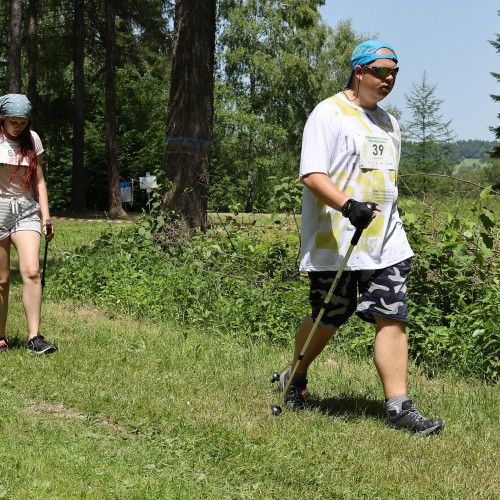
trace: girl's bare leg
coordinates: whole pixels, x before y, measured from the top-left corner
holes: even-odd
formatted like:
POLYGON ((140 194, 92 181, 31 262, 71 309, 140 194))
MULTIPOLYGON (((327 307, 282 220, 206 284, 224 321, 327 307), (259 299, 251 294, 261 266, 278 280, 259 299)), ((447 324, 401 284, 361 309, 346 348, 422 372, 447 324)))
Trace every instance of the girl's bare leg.
POLYGON ((41 315, 41 307, 42 293, 39 269, 39 256, 41 236, 37 231, 19 231, 11 235, 11 240, 17 251, 19 258, 19 268, 23 286, 23 303, 27 319, 29 334, 29 338, 36 336, 39 330, 41 315))
POLYGON ((8 311, 9 290, 10 278, 10 243, 11 245, 10 237, 0 240, 0 338, 6 338, 6 327, 8 311))

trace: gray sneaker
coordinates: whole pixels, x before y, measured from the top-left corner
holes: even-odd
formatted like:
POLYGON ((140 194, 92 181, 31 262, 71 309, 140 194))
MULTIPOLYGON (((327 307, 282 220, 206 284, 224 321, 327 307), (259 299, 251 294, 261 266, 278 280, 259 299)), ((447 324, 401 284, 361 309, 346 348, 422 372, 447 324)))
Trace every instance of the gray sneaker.
POLYGON ((27 345, 27 350, 34 353, 38 355, 44 354, 48 354, 53 352, 57 349, 55 345, 50 343, 39 333, 36 336, 28 340, 27 345))
MULTIPOLYGON (((301 387, 293 385, 290 385, 286 394, 284 398, 284 402, 289 405, 294 409, 300 410, 307 407, 307 399, 311 396, 307 389, 305 385, 301 387)), ((291 372, 291 368, 281 373, 279 380, 281 390, 284 391, 288 380, 290 376, 291 372)))
POLYGON ((429 419, 418 412, 415 408, 411 400, 407 400, 402 403, 402 409, 399 413, 394 410, 387 412, 386 419, 387 426, 397 429, 406 429, 411 431, 418 435, 430 435, 440 432, 444 427, 444 423, 440 418, 429 419))

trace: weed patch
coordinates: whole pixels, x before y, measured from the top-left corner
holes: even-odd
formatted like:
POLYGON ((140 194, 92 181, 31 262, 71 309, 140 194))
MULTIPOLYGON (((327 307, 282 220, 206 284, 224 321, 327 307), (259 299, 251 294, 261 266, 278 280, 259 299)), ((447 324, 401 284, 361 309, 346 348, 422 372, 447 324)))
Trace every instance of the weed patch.
MULTIPOLYGON (((307 277, 298 275, 298 234, 268 231, 248 222, 244 224, 229 216, 222 217, 205 233, 186 234, 174 221, 159 214, 145 216, 134 225, 124 228, 113 227, 90 244, 59 254, 52 262, 53 281, 47 292, 52 299, 75 301, 80 304, 95 305, 112 313, 118 311, 137 318, 171 322, 202 329, 209 335, 248 342, 260 339, 289 344, 301 320, 309 313, 307 277)), ((447 370, 496 382, 500 373, 500 313, 497 305, 500 296, 498 219, 486 205, 492 195, 485 189, 479 199, 465 210, 453 206, 439 213, 407 201, 402 215, 410 242, 415 251, 409 285, 410 321, 409 326, 410 354, 430 375, 447 370)), ((373 343, 373 328, 354 317, 336 335, 335 344, 340 351, 357 355, 371 354, 373 343)))
MULTIPOLYGON (((0 495, 10 499, 137 498, 148 499, 321 498, 494 498, 498 489, 498 389, 477 380, 465 380, 446 375, 427 379, 421 369, 411 364, 410 381, 413 396, 424 413, 441 416, 446 422, 444 433, 426 440, 384 426, 381 390, 374 366, 367 358, 341 355, 330 345, 311 369, 310 386, 316 406, 301 413, 286 411, 278 418, 271 416, 270 405, 281 401, 281 395, 270 384, 271 373, 289 363, 290 348, 263 340, 242 342, 208 334, 201 328, 188 329, 163 322, 133 319, 116 311, 111 315, 98 309, 58 303, 48 299, 44 303, 44 324, 60 350, 47 359, 30 356, 21 347, 3 355, 0 391, 2 446, 0 450, 0 495)), ((10 319, 10 330, 23 330, 24 324, 16 299, 10 319)), ((17 288, 13 298, 20 299, 17 288)))

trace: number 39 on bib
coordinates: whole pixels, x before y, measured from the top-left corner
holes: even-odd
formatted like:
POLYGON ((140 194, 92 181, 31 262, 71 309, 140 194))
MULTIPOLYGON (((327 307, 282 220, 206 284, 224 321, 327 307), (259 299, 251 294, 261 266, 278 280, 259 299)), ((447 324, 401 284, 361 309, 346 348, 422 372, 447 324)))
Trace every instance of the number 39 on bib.
POLYGON ((363 169, 378 170, 397 170, 398 162, 397 163, 396 151, 389 137, 385 136, 366 135, 364 136, 359 136, 358 139, 360 143, 360 166, 363 169))

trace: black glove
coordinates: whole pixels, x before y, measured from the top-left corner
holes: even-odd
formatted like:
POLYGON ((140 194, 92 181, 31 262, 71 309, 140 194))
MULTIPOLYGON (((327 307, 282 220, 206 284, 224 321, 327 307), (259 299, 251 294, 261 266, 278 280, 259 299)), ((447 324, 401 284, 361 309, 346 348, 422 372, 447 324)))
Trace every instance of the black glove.
POLYGON ((360 202, 350 199, 341 207, 341 212, 344 217, 348 218, 352 225, 357 229, 363 230, 368 224, 376 207, 376 203, 370 202, 360 202))

